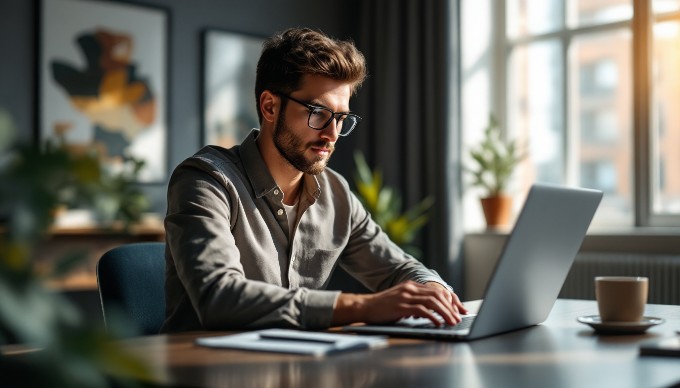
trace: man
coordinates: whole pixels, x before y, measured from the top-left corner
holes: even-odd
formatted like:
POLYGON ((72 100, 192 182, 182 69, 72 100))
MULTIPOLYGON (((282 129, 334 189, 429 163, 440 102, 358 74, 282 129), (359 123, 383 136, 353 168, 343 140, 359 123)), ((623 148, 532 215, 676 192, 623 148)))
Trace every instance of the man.
POLYGON ((261 129, 253 131, 241 145, 228 149, 211 146, 204 148, 178 166, 172 175, 168 191, 168 210, 166 218, 166 319, 161 332, 193 330, 274 327, 318 329, 358 322, 386 323, 407 316, 427 317, 439 325, 435 312, 448 324, 456 324, 465 310, 458 298, 440 277, 394 245, 372 220, 341 176, 326 167, 339 136, 347 136, 361 119, 349 111, 349 98, 366 76, 365 59, 351 42, 338 41, 310 29, 291 29, 266 40, 257 68, 256 97, 261 129), (361 295, 324 290, 336 265, 340 265, 376 293, 361 295))

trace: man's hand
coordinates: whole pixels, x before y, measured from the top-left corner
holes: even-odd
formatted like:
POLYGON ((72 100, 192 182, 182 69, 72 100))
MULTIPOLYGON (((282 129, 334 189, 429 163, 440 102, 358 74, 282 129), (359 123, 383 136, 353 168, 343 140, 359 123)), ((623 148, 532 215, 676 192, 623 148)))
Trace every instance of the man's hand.
POLYGON ((457 296, 439 283, 431 282, 424 285, 411 281, 407 281, 384 291, 374 294, 361 295, 353 294, 341 294, 334 309, 332 325, 341 325, 358 322, 375 323, 383 323, 394 322, 401 318, 411 316, 428 318, 438 327, 441 323, 433 311, 440 315, 448 325, 454 325, 461 320, 460 313, 468 313, 457 296))
POLYGON ((437 288, 441 289, 446 291, 448 296, 450 297, 450 304, 452 304, 455 310, 460 314, 468 314, 468 310, 464 306, 455 293, 451 292, 448 288, 441 284, 436 282, 426 282, 425 286, 437 288))

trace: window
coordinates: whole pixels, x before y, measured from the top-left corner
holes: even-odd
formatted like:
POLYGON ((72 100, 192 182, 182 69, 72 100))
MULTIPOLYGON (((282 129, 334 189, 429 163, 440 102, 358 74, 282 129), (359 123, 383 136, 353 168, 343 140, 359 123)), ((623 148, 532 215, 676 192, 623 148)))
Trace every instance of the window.
MULTIPOLYGON (((652 72, 652 110, 651 115, 652 127, 651 140, 653 157, 651 161, 652 178, 650 184, 652 188, 652 206, 650 218, 654 219, 658 215, 680 215, 680 156, 680 100, 680 18, 677 14, 680 5, 680 1, 658 1, 654 2, 655 9, 670 9, 676 12, 670 15, 660 14, 653 25, 652 72)), ((671 221, 667 217, 664 221, 671 221)))
MULTIPOLYGON (((680 111, 680 18, 680 0, 465 0, 461 5, 463 147, 474 144, 484 126, 476 117, 487 117, 490 111, 498 117, 507 135, 526 145, 530 154, 517 171, 515 193, 522 194, 535 182, 553 183, 595 188, 605 191, 605 196, 594 221, 594 225, 629 226, 680 226, 680 111), (484 27, 488 27, 489 41, 480 40, 484 27), (490 85, 486 91, 480 92, 479 85, 490 85)), ((476 226, 475 222, 466 222, 466 227, 476 226)))

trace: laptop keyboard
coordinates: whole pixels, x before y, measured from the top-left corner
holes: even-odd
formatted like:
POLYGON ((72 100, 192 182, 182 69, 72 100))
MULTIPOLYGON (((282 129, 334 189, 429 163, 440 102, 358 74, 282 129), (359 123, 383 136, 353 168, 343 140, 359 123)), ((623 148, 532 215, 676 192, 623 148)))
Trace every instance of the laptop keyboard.
MULTIPOLYGON (((401 326, 405 326, 413 328, 422 328, 444 330, 460 330, 469 329, 474 321, 475 315, 469 316, 463 316, 462 321, 455 325, 443 324, 437 327, 433 322, 426 318, 404 318, 396 323, 401 326)), ((440 322, 443 323, 443 319, 439 316, 440 322)))

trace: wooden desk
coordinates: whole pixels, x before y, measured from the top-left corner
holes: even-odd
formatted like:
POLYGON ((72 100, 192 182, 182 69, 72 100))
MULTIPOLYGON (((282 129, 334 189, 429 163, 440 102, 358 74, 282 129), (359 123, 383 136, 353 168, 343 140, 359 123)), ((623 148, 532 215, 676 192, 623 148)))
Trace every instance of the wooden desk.
POLYGON ((576 321, 577 316, 597 314, 595 301, 558 300, 549 318, 544 324, 531 328, 471 342, 444 342, 404 339, 391 339, 389 348, 344 353, 322 358, 202 348, 193 344, 195 337, 225 333, 195 333, 141 337, 125 341, 126 346, 133 352, 149 360, 159 370, 159 382, 176 384, 180 386, 232 387, 503 387, 660 387, 680 383, 680 358, 638 357, 638 344, 643 341, 674 334, 680 327, 680 306, 649 305, 645 315, 665 318, 667 322, 641 335, 609 336, 595 335, 592 330, 576 321))

